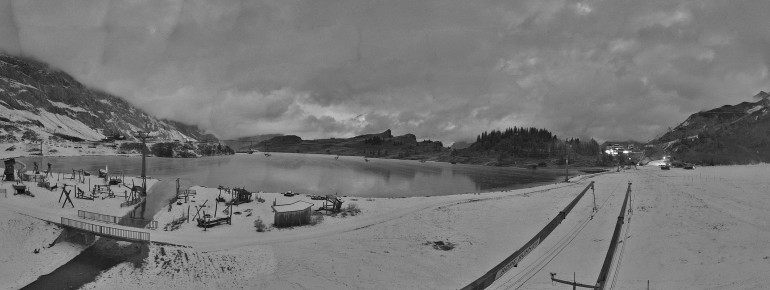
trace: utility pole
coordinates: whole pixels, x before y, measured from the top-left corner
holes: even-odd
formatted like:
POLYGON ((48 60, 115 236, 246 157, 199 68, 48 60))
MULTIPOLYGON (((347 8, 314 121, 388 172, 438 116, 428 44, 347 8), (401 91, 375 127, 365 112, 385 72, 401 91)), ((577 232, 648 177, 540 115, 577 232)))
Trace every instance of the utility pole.
MULTIPOLYGON (((44 139, 41 138, 40 150, 41 156, 40 166, 42 167, 44 163, 43 164, 44 158, 44 154, 43 147, 44 139)), ((37 174, 37 172, 34 173, 37 174)))
POLYGON ((571 144, 566 147, 566 151, 565 170, 565 178, 564 182, 568 182, 569 180, 568 165, 569 167, 569 152, 571 148, 571 144))
POLYGON ((142 168, 141 172, 142 184, 142 196, 146 196, 146 156, 147 154, 146 139, 150 137, 149 133, 151 133, 148 131, 140 131, 134 136, 142 141, 143 148, 142 146, 142 168))

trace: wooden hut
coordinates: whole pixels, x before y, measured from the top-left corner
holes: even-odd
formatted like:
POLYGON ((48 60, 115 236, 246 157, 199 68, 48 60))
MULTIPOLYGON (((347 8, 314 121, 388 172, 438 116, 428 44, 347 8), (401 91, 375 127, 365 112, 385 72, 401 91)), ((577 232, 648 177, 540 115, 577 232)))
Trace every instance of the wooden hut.
POLYGON ((4 171, 3 180, 8 181, 14 181, 15 179, 14 173, 15 159, 12 158, 4 160, 5 169, 4 171))
POLYGON ((232 199, 234 204, 238 204, 251 202, 252 193, 247 191, 243 188, 236 188, 234 189, 233 190, 233 195, 234 195, 232 199))
POLYGON ((274 227, 284 227, 299 226, 309 224, 311 217, 311 209, 313 204, 305 201, 297 201, 293 203, 281 205, 273 205, 272 208, 275 214, 274 217, 274 227))

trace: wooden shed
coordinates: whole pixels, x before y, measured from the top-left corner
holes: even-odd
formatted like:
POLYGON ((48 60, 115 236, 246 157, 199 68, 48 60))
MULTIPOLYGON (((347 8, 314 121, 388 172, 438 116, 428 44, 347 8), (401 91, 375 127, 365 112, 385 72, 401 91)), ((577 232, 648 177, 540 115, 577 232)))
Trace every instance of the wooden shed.
POLYGON ((3 180, 8 181, 14 181, 15 179, 14 173, 15 159, 11 158, 9 159, 4 160, 4 164, 5 168, 4 171, 3 180))
POLYGON ((311 209, 314 204, 304 201, 297 201, 293 203, 281 205, 273 205, 272 208, 275 214, 274 217, 274 227, 284 227, 299 226, 309 224, 311 217, 311 209))

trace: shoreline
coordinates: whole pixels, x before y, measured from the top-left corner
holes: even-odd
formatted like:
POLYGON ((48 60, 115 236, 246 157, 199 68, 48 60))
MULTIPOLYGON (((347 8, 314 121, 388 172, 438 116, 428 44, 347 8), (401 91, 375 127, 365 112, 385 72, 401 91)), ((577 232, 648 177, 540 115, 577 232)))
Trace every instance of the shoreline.
MULTIPOLYGON (((73 150, 69 147, 63 147, 59 146, 52 149, 63 150, 62 154, 58 152, 51 154, 47 154, 42 157, 68 157, 91 156, 109 156, 132 157, 141 157, 141 153, 130 153, 120 154, 116 152, 116 149, 110 147, 100 146, 96 148, 90 148, 87 153, 73 150)), ((292 154, 322 156, 336 156, 348 158, 361 158, 386 161, 389 160, 413 161, 422 163, 420 159, 366 157, 358 155, 342 155, 319 153, 305 153, 283 152, 268 152, 258 151, 253 153, 236 152, 230 155, 250 155, 266 153, 275 154, 292 154)), ((434 163, 458 165, 491 167, 496 168, 507 168, 528 169, 527 165, 517 166, 512 164, 508 166, 499 166, 487 164, 461 163, 452 163, 447 161, 425 160, 425 163, 434 163)), ((30 158, 41 157, 41 155, 23 154, 18 154, 14 155, 4 150, 0 152, 0 159, 13 158, 30 158)), ((21 142, 9 143, 11 146, 22 145, 28 148, 39 148, 34 144, 29 144, 21 142)), ((537 168, 541 170, 563 170, 563 168, 553 167, 554 168, 547 167, 537 168)), ((604 168, 600 166, 591 166, 587 167, 576 167, 574 170, 594 168, 604 168)), ((193 158, 201 158, 221 156, 229 156, 227 155, 209 155, 211 156, 190 157, 193 158)), ((178 158, 187 159, 184 157, 159 157, 151 156, 157 158, 178 158)), ((22 153, 29 153, 27 151, 22 153)))

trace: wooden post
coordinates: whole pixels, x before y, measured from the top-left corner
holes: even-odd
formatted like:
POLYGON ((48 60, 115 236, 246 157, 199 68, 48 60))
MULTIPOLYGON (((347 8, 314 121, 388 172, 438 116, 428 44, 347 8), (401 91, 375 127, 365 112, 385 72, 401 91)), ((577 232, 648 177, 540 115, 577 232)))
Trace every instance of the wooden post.
POLYGON ((188 205, 187 218, 187 223, 189 223, 190 217, 190 205, 188 205))
POLYGON ((563 181, 568 182, 569 180, 568 170, 569 162, 569 148, 571 147, 569 144, 567 148, 566 147, 566 152, 565 169, 565 180, 563 181))

